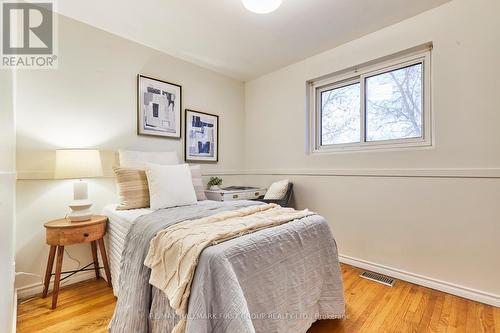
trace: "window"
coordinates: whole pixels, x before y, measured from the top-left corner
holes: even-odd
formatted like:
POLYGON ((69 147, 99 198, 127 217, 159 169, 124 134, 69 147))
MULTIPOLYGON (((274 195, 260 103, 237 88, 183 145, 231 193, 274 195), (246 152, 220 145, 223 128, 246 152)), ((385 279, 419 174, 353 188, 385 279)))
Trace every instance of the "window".
POLYGON ((430 146, 430 49, 428 45, 425 50, 409 55, 346 71, 341 75, 334 75, 329 78, 310 82, 311 144, 312 152, 324 152, 344 150, 356 150, 424 146, 430 146))
POLYGON ((328 90, 321 91, 321 144, 326 145, 359 142, 360 138, 360 83, 354 83, 344 86, 327 88, 328 90))

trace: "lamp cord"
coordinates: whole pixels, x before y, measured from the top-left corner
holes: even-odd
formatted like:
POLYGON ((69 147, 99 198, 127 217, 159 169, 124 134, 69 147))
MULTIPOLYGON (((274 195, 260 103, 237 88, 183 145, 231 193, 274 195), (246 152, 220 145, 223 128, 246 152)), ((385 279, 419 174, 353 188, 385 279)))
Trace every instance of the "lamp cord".
MULTIPOLYGON (((16 276, 19 275, 23 275, 32 276, 40 278, 41 283, 42 287, 44 285, 44 281, 42 276, 41 275, 27 272, 15 272, 16 276)), ((77 266, 76 270, 77 270, 81 268, 81 262, 77 259, 72 256, 66 248, 64 250, 68 257, 79 265, 77 266)), ((31 297, 19 303, 20 305, 23 304, 27 303, 33 300, 39 298, 37 297, 31 297)), ((60 284, 61 287, 66 285, 72 278, 73 277, 69 277, 66 281, 62 281, 60 284)))

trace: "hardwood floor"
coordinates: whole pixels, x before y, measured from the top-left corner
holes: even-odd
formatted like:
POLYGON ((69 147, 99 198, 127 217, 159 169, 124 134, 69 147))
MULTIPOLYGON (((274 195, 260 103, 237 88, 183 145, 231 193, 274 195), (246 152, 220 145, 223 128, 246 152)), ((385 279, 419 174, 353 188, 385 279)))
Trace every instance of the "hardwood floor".
MULTIPOLYGON (((401 281, 397 281, 392 288, 360 278, 360 270, 350 266, 342 265, 348 318, 343 320, 328 320, 316 322, 306 333, 366 332, 500 332, 500 309, 401 281)), ((38 298, 18 306, 18 332, 40 333, 79 332, 88 333, 107 332, 107 325, 112 315, 115 304, 115 298, 104 280, 97 280, 72 285, 60 291, 57 309, 51 310, 51 297, 44 299, 38 298)))

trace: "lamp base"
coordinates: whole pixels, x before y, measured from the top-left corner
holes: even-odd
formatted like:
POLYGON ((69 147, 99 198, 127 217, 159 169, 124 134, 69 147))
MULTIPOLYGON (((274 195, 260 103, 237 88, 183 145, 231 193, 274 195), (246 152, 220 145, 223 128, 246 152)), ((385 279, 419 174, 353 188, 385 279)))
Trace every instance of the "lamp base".
POLYGON ((72 201, 69 205, 71 211, 68 215, 68 218, 73 222, 81 222, 90 220, 93 214, 90 210, 90 206, 91 207, 93 203, 89 200, 87 199, 83 199, 85 200, 76 200, 72 201))

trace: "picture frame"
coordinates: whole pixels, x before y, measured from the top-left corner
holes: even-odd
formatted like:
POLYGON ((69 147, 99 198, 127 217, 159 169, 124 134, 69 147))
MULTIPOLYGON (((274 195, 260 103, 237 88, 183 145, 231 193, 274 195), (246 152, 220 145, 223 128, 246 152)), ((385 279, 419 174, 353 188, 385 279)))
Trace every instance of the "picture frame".
POLYGON ((176 139, 180 139, 182 130, 182 88, 180 85, 139 74, 137 76, 137 135, 154 136, 176 139))
POLYGON ((219 158, 219 117, 220 116, 189 109, 185 109, 185 162, 218 162, 219 158))

